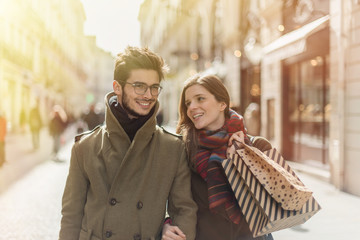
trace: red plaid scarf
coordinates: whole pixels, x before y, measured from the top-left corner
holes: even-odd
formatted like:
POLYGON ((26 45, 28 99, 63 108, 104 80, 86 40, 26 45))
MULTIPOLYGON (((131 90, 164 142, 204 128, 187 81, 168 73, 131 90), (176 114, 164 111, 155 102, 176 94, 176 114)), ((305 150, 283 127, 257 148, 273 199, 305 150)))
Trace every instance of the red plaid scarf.
POLYGON ((229 139, 234 132, 242 131, 246 134, 242 116, 238 114, 234 111, 230 109, 230 118, 226 120, 224 126, 216 131, 200 130, 198 139, 199 143, 199 148, 196 154, 196 170, 207 183, 208 193, 209 207, 211 211, 216 212, 215 208, 223 204, 230 220, 236 224, 240 223, 241 217, 241 211, 237 203, 237 201, 225 175, 224 170, 221 165, 222 160, 226 158, 226 152, 229 139))

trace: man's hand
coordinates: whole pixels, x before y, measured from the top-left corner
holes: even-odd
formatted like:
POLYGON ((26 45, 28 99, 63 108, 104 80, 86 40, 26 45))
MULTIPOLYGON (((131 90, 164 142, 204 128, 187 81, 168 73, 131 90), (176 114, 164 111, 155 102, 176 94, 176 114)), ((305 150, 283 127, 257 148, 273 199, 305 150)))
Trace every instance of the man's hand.
POLYGON ((170 224, 166 223, 163 227, 162 236, 162 240, 186 240, 186 236, 185 235, 177 226, 171 226, 170 224))

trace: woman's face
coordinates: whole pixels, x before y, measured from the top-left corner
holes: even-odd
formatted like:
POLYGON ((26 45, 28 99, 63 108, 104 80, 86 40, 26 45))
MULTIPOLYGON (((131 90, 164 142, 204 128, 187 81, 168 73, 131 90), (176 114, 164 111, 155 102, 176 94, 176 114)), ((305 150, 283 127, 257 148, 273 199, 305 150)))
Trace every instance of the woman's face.
POLYGON ((206 88, 202 86, 197 84, 190 87, 185 91, 185 104, 187 108, 187 115, 193 123, 196 129, 215 130, 219 129, 224 125, 225 121, 225 117, 224 110, 226 106, 225 102, 218 102, 215 97, 206 88))

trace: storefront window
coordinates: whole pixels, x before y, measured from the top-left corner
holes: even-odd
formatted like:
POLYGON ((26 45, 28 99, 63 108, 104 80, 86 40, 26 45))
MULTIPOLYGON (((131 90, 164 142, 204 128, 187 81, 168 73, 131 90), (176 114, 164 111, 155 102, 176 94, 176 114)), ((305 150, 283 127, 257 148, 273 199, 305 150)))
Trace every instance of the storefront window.
POLYGON ((327 162, 329 113, 330 109, 329 98, 329 84, 328 77, 327 57, 322 56, 318 56, 311 59, 296 63, 287 67, 288 69, 288 80, 287 111, 288 133, 289 148, 290 148, 289 154, 292 160, 304 162, 314 162, 326 164, 327 162))

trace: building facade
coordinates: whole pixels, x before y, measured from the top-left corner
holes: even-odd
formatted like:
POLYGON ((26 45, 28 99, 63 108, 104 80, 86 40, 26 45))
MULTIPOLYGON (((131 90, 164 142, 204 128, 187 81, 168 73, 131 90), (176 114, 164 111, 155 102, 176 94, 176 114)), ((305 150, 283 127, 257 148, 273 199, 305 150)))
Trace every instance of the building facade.
POLYGON ((52 0, 48 1, 40 0, 0 0, 0 7, 0 65, 0 107, 6 114, 9 124, 9 131, 18 131, 22 116, 27 116, 31 107, 38 103, 45 123, 48 119, 48 115, 53 105, 58 104, 62 106, 70 116, 79 116, 87 104, 86 95, 92 92, 93 88, 87 86, 95 70, 90 71, 88 65, 92 65, 99 55, 112 60, 111 54, 100 51, 84 33, 83 28, 86 17, 82 4, 79 0, 66 0, 62 1, 52 0))
POLYGON ((262 30, 263 57, 261 63, 262 94, 261 99, 262 113, 262 133, 282 149, 282 153, 286 159, 327 168, 329 161, 329 119, 330 115, 329 80, 329 1, 311 1, 311 10, 297 11, 302 1, 286 1, 281 4, 271 5, 276 7, 263 9, 260 16, 264 19, 262 30), (281 16, 277 19, 270 18, 274 14, 281 16), (278 33, 271 33, 269 29, 276 29, 278 33), (310 11, 322 12, 320 15, 311 13, 310 11))
POLYGON ((329 140, 329 161, 331 172, 331 179, 335 186, 346 191, 360 196, 360 188, 358 183, 359 179, 357 170, 360 169, 360 147, 357 143, 360 139, 360 128, 359 124, 360 116, 360 59, 359 55, 360 47, 360 2, 356 0, 352 1, 330 1, 330 83, 330 99, 331 107, 329 140))
POLYGON ((259 133, 269 139, 276 148, 280 149, 285 158, 296 163, 320 170, 337 188, 360 196, 360 189, 356 172, 360 167, 360 147, 357 143, 360 139, 360 133, 358 121, 360 117, 359 98, 360 76, 359 72, 360 66, 359 52, 360 46, 360 3, 356 0, 347 1, 335 0, 273 0, 241 1, 216 0, 212 1, 177 1, 144 0, 139 16, 142 28, 141 34, 142 42, 160 53, 168 62, 172 69, 165 87, 168 92, 163 95, 166 115, 171 124, 176 123, 177 115, 177 104, 183 81, 189 76, 197 72, 206 72, 220 75, 230 92, 233 106, 243 115, 251 103, 258 104, 261 118, 259 133))
POLYGON ((359 110, 356 104, 360 96, 354 92, 358 86, 360 79, 354 70, 359 68, 359 62, 354 53, 359 47, 359 25, 356 20, 359 15, 359 1, 328 1, 304 0, 302 1, 275 1, 271 3, 267 1, 273 8, 262 5, 260 16, 265 19, 262 28, 263 57, 261 63, 261 71, 262 93, 261 97, 262 127, 262 134, 272 140, 275 146, 281 146, 281 151, 286 159, 327 171, 331 182, 340 189, 360 196, 360 189, 357 183, 358 178, 355 172, 360 166, 360 161, 356 160, 356 156, 360 156, 359 148, 355 143, 360 137, 360 133, 356 123, 359 114, 359 110), (276 21, 270 15, 283 16, 276 21), (275 33, 270 33, 272 28, 283 34, 275 33))

